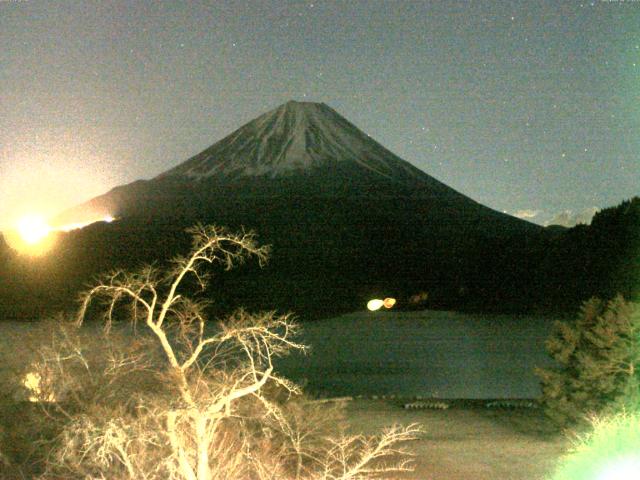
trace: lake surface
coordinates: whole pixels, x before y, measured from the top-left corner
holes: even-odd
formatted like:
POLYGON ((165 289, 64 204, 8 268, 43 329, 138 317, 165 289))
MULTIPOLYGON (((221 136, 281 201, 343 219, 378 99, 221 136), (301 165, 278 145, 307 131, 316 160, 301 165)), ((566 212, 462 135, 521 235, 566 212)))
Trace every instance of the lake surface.
MULTIPOLYGON (((539 383, 533 372, 534 366, 549 366, 552 362, 545 352, 544 343, 551 330, 553 319, 533 316, 477 315, 436 311, 408 312, 379 311, 375 312, 359 312, 304 324, 300 340, 312 349, 307 355, 297 354, 277 360, 276 369, 282 375, 305 385, 308 391, 325 396, 390 395, 414 397, 485 399, 512 398, 534 398, 540 394, 539 383)), ((23 336, 34 328, 35 324, 4 322, 0 324, 3 340, 0 344, 0 357, 13 358, 23 336)), ((84 327, 98 331, 100 324, 91 324, 84 327)))
POLYGON ((293 380, 306 383, 308 390, 327 396, 386 395, 481 399, 512 398, 534 398, 540 394, 539 382, 533 371, 534 366, 549 366, 552 362, 545 352, 544 343, 551 330, 553 319, 533 316, 475 315, 439 311, 405 312, 378 311, 353 313, 336 318, 307 323, 303 325, 302 341, 312 349, 306 356, 296 355, 278 360, 277 368, 280 373, 293 380))

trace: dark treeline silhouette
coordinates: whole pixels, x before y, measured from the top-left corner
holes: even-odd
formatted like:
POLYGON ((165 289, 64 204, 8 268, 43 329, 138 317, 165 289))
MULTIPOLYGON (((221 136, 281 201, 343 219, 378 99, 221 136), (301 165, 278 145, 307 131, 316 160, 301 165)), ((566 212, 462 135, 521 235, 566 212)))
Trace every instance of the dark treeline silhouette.
POLYGON ((566 312, 572 315, 581 303, 594 295, 608 300, 618 294, 637 300, 640 283, 640 197, 598 212, 591 223, 564 230, 557 228, 499 231, 463 219, 457 224, 438 225, 437 234, 428 226, 439 223, 438 212, 415 209, 415 215, 430 215, 428 223, 405 217, 395 223, 391 215, 400 205, 366 203, 366 211, 351 197, 300 204, 294 212, 271 205, 256 217, 261 205, 224 205, 213 215, 203 218, 195 214, 179 218, 131 217, 111 224, 97 223, 82 230, 60 235, 53 250, 44 256, 33 258, 16 254, 0 240, 0 319, 34 319, 58 310, 74 308, 78 293, 100 273, 119 268, 130 269, 149 262, 160 266, 176 254, 188 251, 190 240, 184 229, 199 220, 236 229, 245 226, 258 232, 260 241, 273 246, 270 264, 264 269, 252 266, 220 276, 212 293, 212 314, 222 313, 232 306, 243 305, 251 309, 274 309, 296 312, 302 319, 326 316, 362 309, 367 300, 376 296, 395 296, 399 300, 396 308, 427 308, 503 312, 566 312), (428 300, 417 305, 409 304, 410 296, 427 291, 428 300), (335 225, 343 229, 336 235, 335 225))
POLYGON ((537 301, 544 307, 549 308, 571 309, 581 302, 595 296, 605 299, 611 299, 619 294, 628 300, 634 301, 638 299, 640 288, 640 197, 635 197, 614 207, 604 209, 596 214, 589 226, 580 225, 568 230, 545 246, 546 251, 543 263, 539 269, 539 281, 544 287, 537 301))

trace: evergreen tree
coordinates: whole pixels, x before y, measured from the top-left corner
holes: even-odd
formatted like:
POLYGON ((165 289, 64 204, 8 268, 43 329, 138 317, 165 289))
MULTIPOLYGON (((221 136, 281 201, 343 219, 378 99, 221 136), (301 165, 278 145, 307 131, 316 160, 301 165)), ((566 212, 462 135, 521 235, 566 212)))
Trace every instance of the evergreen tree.
POLYGON ((546 343, 547 351, 559 365, 554 369, 535 369, 542 382, 542 403, 549 417, 563 427, 583 423, 590 414, 607 413, 640 406, 640 305, 625 301, 620 295, 608 302, 593 298, 585 303, 577 320, 572 322, 556 322, 553 332, 546 343))

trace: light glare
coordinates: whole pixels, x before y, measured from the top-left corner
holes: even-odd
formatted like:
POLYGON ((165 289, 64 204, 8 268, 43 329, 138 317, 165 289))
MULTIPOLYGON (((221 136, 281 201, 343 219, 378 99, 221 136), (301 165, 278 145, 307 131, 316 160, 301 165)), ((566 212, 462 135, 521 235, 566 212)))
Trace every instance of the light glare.
POLYGON ((383 305, 385 301, 378 299, 371 299, 367 304, 367 306, 368 310, 373 311, 379 310, 383 305))
POLYGON ((15 223, 15 227, 3 233, 10 247, 21 253, 33 256, 38 256, 42 255, 50 250, 55 240, 55 232, 67 232, 80 229, 97 222, 103 222, 110 223, 116 220, 114 217, 108 214, 86 222, 70 223, 59 226, 52 226, 45 220, 44 216, 36 214, 30 214, 22 217, 15 223))
POLYGON ((628 458, 620 461, 614 462, 603 469, 601 473, 597 476, 596 480, 635 480, 639 478, 640 472, 640 457, 636 458, 628 458))
POLYGON ((17 228, 19 234, 27 245, 34 245, 38 243, 48 236, 51 230, 51 228, 44 219, 44 218, 38 215, 28 215, 23 217, 18 221, 17 228))

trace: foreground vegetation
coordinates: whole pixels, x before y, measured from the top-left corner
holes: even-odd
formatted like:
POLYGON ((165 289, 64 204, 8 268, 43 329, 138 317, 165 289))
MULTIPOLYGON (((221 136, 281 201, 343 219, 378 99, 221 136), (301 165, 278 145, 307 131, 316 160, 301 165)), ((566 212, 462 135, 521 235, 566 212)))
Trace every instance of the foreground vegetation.
POLYGON ((549 418, 573 437, 573 448, 560 463, 552 480, 591 479, 634 480, 640 470, 640 304, 625 301, 620 295, 608 302, 593 298, 585 303, 578 318, 571 322, 557 322, 554 332, 547 342, 547 348, 557 363, 557 368, 537 370, 542 382, 542 403, 549 418))
MULTIPOLYGON (((300 479, 395 478, 410 471, 409 454, 399 444, 420 437, 421 430, 413 423, 392 427, 370 437, 346 428, 344 405, 313 401, 304 396, 299 386, 275 373, 274 359, 307 348, 297 338, 298 325, 288 316, 267 312, 252 314, 240 309, 211 327, 206 317, 207 303, 193 298, 195 290, 204 290, 211 276, 252 258, 265 263, 269 250, 258 245, 253 234, 235 234, 211 227, 195 227, 190 255, 174 259, 170 270, 147 267, 132 273, 114 271, 84 294, 79 315, 71 321, 62 317, 34 327, 31 343, 22 337, 4 354, 1 380, 6 387, 0 399, 0 474, 4 478, 156 478, 200 480, 231 478, 263 480, 267 478, 300 479), (99 318, 104 331, 98 336, 86 324, 88 319, 99 318)), ((639 465, 640 431, 637 412, 640 405, 640 307, 619 297, 607 302, 594 299, 586 303, 576 321, 558 322, 546 345, 557 367, 538 370, 543 388, 542 404, 549 418, 578 439, 571 453, 561 463, 554 478, 595 478, 607 469, 633 471, 639 465)), ((545 463, 558 453, 543 446, 545 463)), ((473 467, 482 463, 478 458, 467 458, 473 467)), ((458 451, 446 454, 462 458, 467 454, 458 451)))
POLYGON ((594 415, 614 415, 619 412, 636 411, 640 406, 640 305, 625 301, 620 295, 607 303, 595 298, 584 304, 580 314, 576 320, 556 322, 554 330, 547 342, 547 349, 556 362, 557 367, 537 370, 542 383, 542 402, 546 412, 560 427, 581 427, 594 415))
POLYGON ((198 203, 188 196, 188 204, 215 205, 216 212, 190 217, 127 217, 109 224, 101 223, 61 235, 53 251, 39 258, 15 254, 0 237, 0 319, 31 319, 45 313, 71 308, 77 295, 96 274, 115 268, 135 270, 143 263, 163 265, 177 252, 186 251, 189 243, 182 230, 196 221, 212 220, 252 227, 276 247, 268 267, 260 270, 251 266, 229 273, 208 292, 220 317, 241 305, 253 310, 279 309, 295 311, 302 320, 332 317, 358 310, 370 299, 389 294, 399 300, 396 308, 449 309, 468 312, 511 313, 566 313, 573 316, 582 302, 593 296, 611 300, 618 292, 630 300, 637 299, 640 274, 640 197, 598 212, 589 226, 582 225, 566 230, 561 228, 539 229, 537 235, 494 237, 499 232, 490 226, 460 217, 458 227, 438 222, 446 212, 427 212, 439 216, 424 224, 426 211, 421 207, 406 221, 398 222, 395 213, 407 209, 405 199, 384 200, 375 212, 341 198, 303 197, 292 211, 288 196, 271 196, 268 216, 260 196, 221 203, 220 192, 215 190, 215 198, 198 203), (411 298, 426 291, 429 300, 421 305, 412 305, 411 298), (348 226, 336 233, 333 222, 325 222, 329 211, 336 224, 348 226), (447 225, 446 234, 432 228, 434 224, 447 225))
POLYGON ((415 438, 420 431, 416 425, 390 427, 376 436, 348 435, 339 412, 303 398, 299 387, 274 373, 273 358, 305 347, 294 340, 297 326, 289 317, 270 312, 254 315, 241 310, 220 322, 215 335, 205 336, 205 304, 188 297, 187 281, 204 290, 210 275, 202 267, 216 265, 225 271, 253 256, 264 263, 269 250, 258 245, 253 234, 235 234, 213 227, 196 227, 192 232, 194 240, 190 255, 174 259, 174 269, 164 272, 148 267, 134 273, 113 272, 83 296, 82 307, 75 322, 56 321, 49 342, 33 344, 33 358, 22 357, 5 384, 15 386, 12 397, 5 396, 4 412, 11 410, 25 419, 11 431, 5 431, 1 447, 5 476, 14 475, 45 478, 211 479, 330 479, 377 478, 410 470, 407 452, 397 444, 415 438), (101 313, 105 335, 91 340, 82 335, 82 325, 89 315, 101 313), (123 315, 132 322, 134 336, 120 336, 112 330, 115 321, 123 315), (24 402, 16 402, 19 381, 23 383, 24 402))

